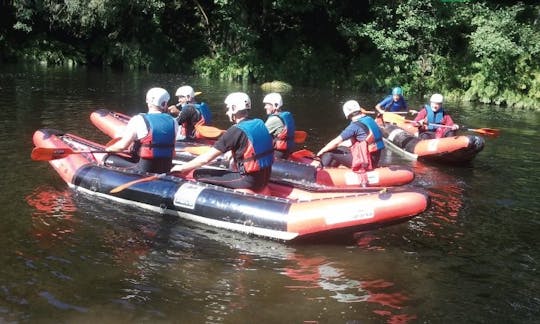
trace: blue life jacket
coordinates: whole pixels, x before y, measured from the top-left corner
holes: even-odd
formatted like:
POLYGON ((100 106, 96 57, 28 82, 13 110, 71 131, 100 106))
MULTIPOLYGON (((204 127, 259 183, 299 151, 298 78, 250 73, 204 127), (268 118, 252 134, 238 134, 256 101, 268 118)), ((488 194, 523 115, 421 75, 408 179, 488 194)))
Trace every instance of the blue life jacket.
POLYGON ((254 172, 272 166, 273 160, 273 144, 272 137, 269 133, 263 121, 259 119, 248 119, 240 122, 236 126, 246 134, 249 142, 243 157, 240 161, 236 161, 239 171, 244 174, 254 172))
POLYGON ((144 159, 163 158, 171 158, 174 156, 176 139, 175 128, 176 120, 169 115, 164 113, 157 114, 141 114, 149 133, 143 138, 140 139, 139 156, 144 159))
POLYGON ((203 102, 199 103, 194 105, 196 109, 197 109, 201 116, 204 120, 204 124, 208 125, 211 124, 212 120, 212 115, 210 110, 207 104, 203 102))
POLYGON ((373 139, 367 142, 370 147, 370 153, 378 150, 382 150, 385 146, 383 140, 383 135, 380 129, 374 119, 368 116, 363 116, 357 120, 369 128, 369 133, 372 134, 373 139))
POLYGON ((444 114, 444 110, 442 107, 436 112, 434 112, 430 105, 425 104, 427 122, 428 124, 427 129, 431 131, 434 131, 439 127, 429 126, 429 124, 439 124, 442 122, 445 112, 444 114))
POLYGON ((295 123, 291 113, 287 111, 284 111, 274 115, 278 116, 284 124, 284 127, 280 134, 277 135, 274 140, 274 147, 276 150, 292 152, 294 150, 295 146, 294 138, 295 134, 295 123))
POLYGON ((406 103, 402 95, 400 98, 397 102, 393 100, 393 96, 391 95, 386 97, 384 100, 390 100, 390 101, 384 108, 385 111, 394 112, 401 111, 405 111, 406 109, 406 103))

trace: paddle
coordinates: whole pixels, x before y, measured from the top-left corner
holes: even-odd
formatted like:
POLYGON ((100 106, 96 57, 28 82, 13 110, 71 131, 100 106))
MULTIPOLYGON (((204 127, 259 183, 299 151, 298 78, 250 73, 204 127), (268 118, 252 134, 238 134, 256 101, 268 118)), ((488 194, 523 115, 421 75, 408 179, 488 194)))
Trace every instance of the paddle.
POLYGON ((311 151, 307 149, 302 149, 291 153, 291 157, 295 159, 308 158, 316 158, 316 154, 311 151))
POLYGON ((184 151, 194 155, 201 155, 209 151, 212 147, 213 146, 193 146, 189 147, 186 147, 182 148, 182 151, 184 151))
MULTIPOLYGON (((463 130, 477 133, 489 136, 497 137, 501 134, 499 129, 487 128, 479 128, 475 129, 467 128, 463 126, 460 126, 459 130, 463 130)), ((429 124, 430 126, 437 127, 448 128, 452 128, 452 126, 443 125, 439 124, 429 124)))
POLYGON ((294 142, 297 144, 303 144, 307 138, 307 132, 303 131, 295 131, 294 136, 294 142))
POLYGON ((219 137, 226 131, 213 126, 203 125, 196 125, 195 128, 196 132, 199 132, 199 134, 206 138, 213 139, 215 139, 219 137))
MULTIPOLYGON (((226 131, 213 126, 203 125, 197 125, 199 126, 195 126, 196 131, 198 131, 203 137, 211 139, 215 139, 222 135, 226 131)), ((294 142, 297 144, 303 144, 307 138, 308 134, 304 131, 295 131, 294 136, 294 142)))
MULTIPOLYGON (((412 110, 412 109, 408 111, 399 111, 393 112, 391 113, 397 114, 401 114, 405 115, 410 113, 411 114, 416 114, 417 112, 416 110, 412 110)), ((378 112, 376 111, 362 110, 362 113, 367 114, 377 114, 378 112)))
POLYGON ((407 120, 404 116, 401 116, 395 113, 389 112, 385 112, 381 115, 383 115, 383 119, 385 122, 394 123, 415 122, 411 120, 407 120))
MULTIPOLYGON (((488 128, 468 128, 460 125, 459 129, 467 131, 474 132, 488 136, 498 137, 500 133, 500 129, 488 128)), ((402 122, 416 123, 415 121, 406 119, 402 116, 400 116, 394 113, 388 112, 383 113, 383 119, 385 122, 396 123, 404 123, 402 122)), ((430 126, 437 127, 452 128, 452 126, 437 124, 429 124, 430 126)))
POLYGON ((52 148, 36 147, 31 151, 31 156, 32 160, 37 161, 47 161, 65 158, 66 157, 72 154, 76 154, 91 153, 91 154, 98 153, 123 153, 121 152, 112 152, 104 150, 95 150, 79 151, 75 151, 69 148, 52 148))
POLYGON ((166 173, 161 173, 163 174, 158 174, 143 178, 131 181, 118 186, 110 190, 109 193, 117 193, 122 191, 127 188, 136 184, 141 183, 152 181, 163 177, 166 176, 166 173))

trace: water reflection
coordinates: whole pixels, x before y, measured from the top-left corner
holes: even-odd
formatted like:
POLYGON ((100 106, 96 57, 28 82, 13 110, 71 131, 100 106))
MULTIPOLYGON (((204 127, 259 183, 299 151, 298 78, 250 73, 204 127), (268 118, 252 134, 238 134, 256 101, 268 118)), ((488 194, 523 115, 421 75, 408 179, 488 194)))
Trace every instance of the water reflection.
POLYGON ((58 190, 50 186, 45 185, 39 186, 30 194, 25 198, 28 205, 35 208, 32 214, 32 226, 31 233, 33 237, 37 238, 42 245, 51 245, 57 240, 62 240, 68 235, 74 232, 74 223, 78 221, 72 216, 77 209, 72 198, 72 191, 68 189, 58 190))
POLYGON ((406 323, 417 318, 414 314, 408 314, 404 310, 410 298, 407 294, 397 288, 394 282, 375 275, 367 266, 364 273, 356 271, 352 274, 341 268, 338 262, 333 262, 322 256, 310 257, 297 253, 288 255, 289 266, 284 268, 282 273, 293 280, 296 284, 285 287, 294 291, 302 291, 308 300, 325 299, 329 297, 341 303, 363 303, 370 304, 371 311, 384 319, 388 323, 406 323), (316 288, 320 288, 325 292, 330 292, 328 297, 316 288))

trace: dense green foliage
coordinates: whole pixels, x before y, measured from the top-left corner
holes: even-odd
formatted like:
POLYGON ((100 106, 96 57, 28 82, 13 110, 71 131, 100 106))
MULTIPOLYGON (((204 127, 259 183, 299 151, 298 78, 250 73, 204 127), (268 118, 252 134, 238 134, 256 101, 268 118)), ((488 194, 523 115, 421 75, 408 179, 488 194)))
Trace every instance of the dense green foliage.
POLYGON ((437 91, 453 98, 522 107, 540 107, 540 4, 536 2, 449 0, 356 1, 300 0, 179 0, 171 1, 149 0, 96 0, 30 1, 17 0, 0 2, 0 61, 27 59, 56 64, 85 64, 199 74, 207 77, 257 82, 279 79, 295 84, 320 84, 348 87, 365 91, 385 91, 395 85, 402 85, 408 93, 422 95, 437 91))

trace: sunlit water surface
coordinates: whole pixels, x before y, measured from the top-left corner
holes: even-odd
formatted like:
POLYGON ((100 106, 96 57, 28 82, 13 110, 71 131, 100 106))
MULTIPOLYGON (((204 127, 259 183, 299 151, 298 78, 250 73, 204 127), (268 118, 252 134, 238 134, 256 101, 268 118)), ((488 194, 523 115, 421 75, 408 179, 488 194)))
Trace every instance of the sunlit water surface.
MULTIPOLYGON (((242 90, 252 95, 254 114, 263 118, 262 92, 258 87, 194 79, 179 75, 118 73, 80 69, 73 70, 5 65, 0 70, 0 146, 4 176, 0 183, 2 206, 0 270, 0 322, 87 322, 123 323, 140 322, 230 323, 537 323, 540 313, 538 232, 540 228, 538 132, 540 113, 486 106, 447 105, 457 122, 472 127, 489 127, 502 129, 500 138, 486 138, 486 147, 469 166, 461 167, 431 165, 406 160, 389 151, 383 153, 383 164, 401 164, 411 166, 417 174, 412 186, 422 188, 431 195, 431 208, 409 222, 374 231, 359 233, 345 241, 291 245, 219 230, 82 195, 70 190, 47 163, 30 161, 33 131, 43 127, 55 128, 103 142, 108 140, 89 123, 89 115, 95 109, 106 108, 132 114, 144 111, 144 91, 153 86, 162 86, 172 92, 181 84, 192 83, 212 109, 218 127, 227 127, 222 101, 228 92, 242 90)), ((299 129, 308 130, 307 148, 316 150, 338 134, 346 123, 341 114, 340 104, 349 99, 358 99, 364 107, 373 107, 383 94, 361 94, 350 91, 328 91, 322 84, 320 89, 296 88, 284 97, 286 108, 295 114, 299 129)), ((422 98, 408 98, 412 107, 422 104, 422 98)))

